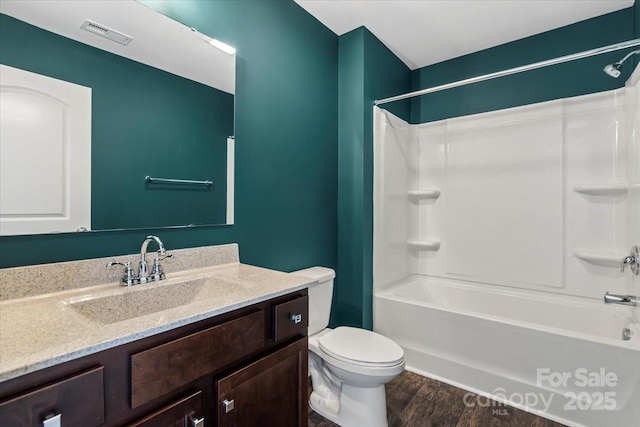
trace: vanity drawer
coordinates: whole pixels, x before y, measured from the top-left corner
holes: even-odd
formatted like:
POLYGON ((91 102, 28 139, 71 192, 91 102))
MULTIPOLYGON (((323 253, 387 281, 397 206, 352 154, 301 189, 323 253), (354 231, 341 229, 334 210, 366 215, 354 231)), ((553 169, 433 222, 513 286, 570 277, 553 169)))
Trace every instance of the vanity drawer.
POLYGON ((280 342, 298 335, 302 336, 307 335, 308 321, 308 295, 303 296, 274 306, 274 342, 280 342))
POLYGON ((74 426, 84 426, 88 427, 101 425, 105 422, 104 399, 104 380, 103 367, 98 367, 93 369, 57 382, 35 389, 11 399, 0 403, 0 426, 6 427, 19 426, 45 427, 44 420, 50 416, 59 416, 59 424, 53 419, 49 421, 48 425, 74 426))
POLYGON ((135 408, 204 376, 226 367, 265 347, 265 310, 259 310, 248 315, 138 353, 131 356, 131 407, 135 408))

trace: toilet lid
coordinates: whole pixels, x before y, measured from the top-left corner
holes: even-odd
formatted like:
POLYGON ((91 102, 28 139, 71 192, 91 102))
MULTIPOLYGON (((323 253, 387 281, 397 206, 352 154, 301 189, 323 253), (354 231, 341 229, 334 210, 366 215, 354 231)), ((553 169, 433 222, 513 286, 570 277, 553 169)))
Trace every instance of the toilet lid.
POLYGON ((363 364, 368 364, 380 366, 393 366, 401 363, 404 357, 404 353, 401 347, 390 339, 372 331, 357 328, 347 327, 339 327, 324 335, 318 340, 318 344, 321 350, 334 357, 354 363, 363 364))

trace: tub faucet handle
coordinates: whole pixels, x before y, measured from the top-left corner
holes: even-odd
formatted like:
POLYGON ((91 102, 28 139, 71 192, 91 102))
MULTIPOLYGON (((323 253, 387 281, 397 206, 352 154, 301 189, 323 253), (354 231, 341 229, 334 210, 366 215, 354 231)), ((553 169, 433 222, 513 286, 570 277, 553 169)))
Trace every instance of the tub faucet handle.
POLYGON ((631 270, 634 275, 640 274, 640 246, 633 246, 629 255, 623 258, 621 262, 621 272, 624 272, 626 266, 629 265, 631 270))

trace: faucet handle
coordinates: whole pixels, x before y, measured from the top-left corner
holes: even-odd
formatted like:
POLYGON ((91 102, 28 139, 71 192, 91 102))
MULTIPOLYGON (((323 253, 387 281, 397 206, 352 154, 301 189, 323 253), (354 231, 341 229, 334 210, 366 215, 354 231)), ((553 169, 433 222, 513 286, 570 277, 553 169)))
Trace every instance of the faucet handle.
POLYGON ((166 254, 166 255, 160 258, 155 258, 154 262, 157 261, 161 261, 168 258, 172 258, 173 256, 173 254, 166 254))
POLYGON ((163 270, 160 264, 160 261, 174 256, 172 254, 168 254, 162 258, 158 257, 154 258, 154 262, 152 268, 151 275, 150 275, 153 279, 154 280, 163 280, 165 277, 163 270))
POLYGON ((621 262, 621 272, 624 272, 626 265, 629 265, 632 273, 636 275, 640 274, 640 247, 637 246, 633 246, 629 255, 623 258, 621 262))
POLYGON ((110 261, 106 266, 106 267, 110 267, 114 265, 120 265, 125 266, 129 265, 130 267, 131 263, 129 262, 124 263, 117 261, 110 261))
POLYGON ((624 272, 627 265, 631 265, 635 260, 633 256, 625 256, 621 262, 620 267, 620 272, 622 273, 624 272))
POLYGON ((116 265, 120 265, 125 267, 124 275, 122 278, 123 286, 131 286, 136 284, 136 279, 134 275, 132 265, 131 267, 131 262, 124 263, 116 261, 111 261, 105 266, 110 267, 116 265))

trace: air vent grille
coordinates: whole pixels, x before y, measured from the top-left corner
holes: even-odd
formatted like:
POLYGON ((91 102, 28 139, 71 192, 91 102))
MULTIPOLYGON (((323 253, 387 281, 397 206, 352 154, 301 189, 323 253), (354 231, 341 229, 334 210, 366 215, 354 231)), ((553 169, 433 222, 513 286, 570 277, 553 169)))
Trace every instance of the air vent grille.
POLYGON ((123 45, 126 45, 134 39, 127 35, 112 29, 106 26, 99 24, 87 19, 81 24, 80 28, 84 29, 90 32, 98 35, 123 45))

